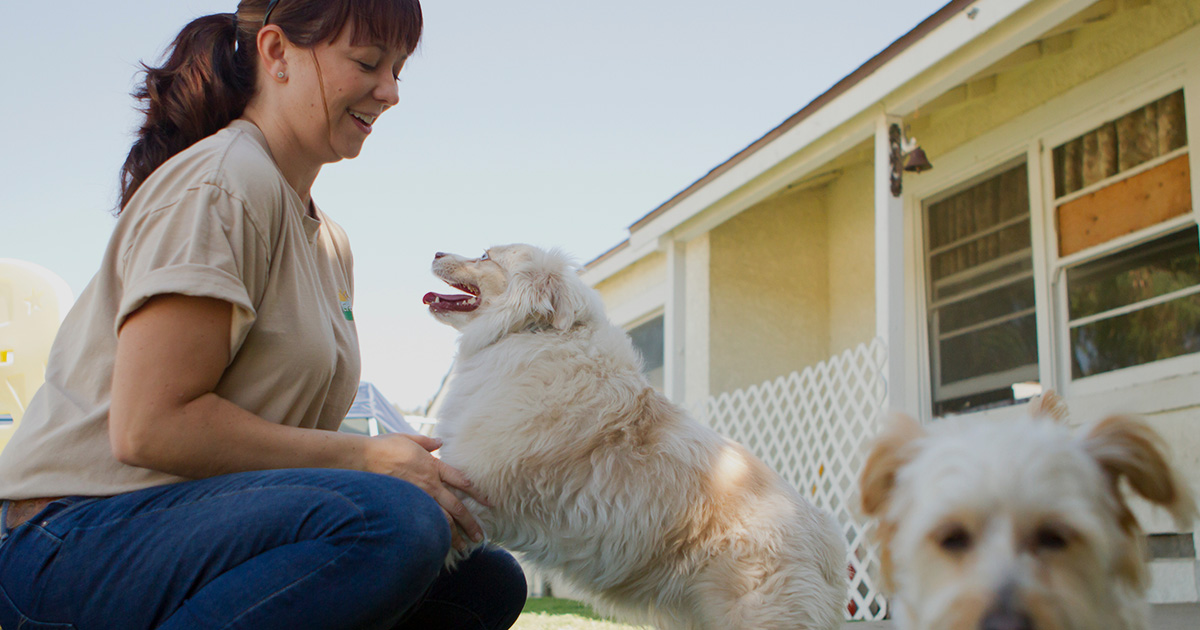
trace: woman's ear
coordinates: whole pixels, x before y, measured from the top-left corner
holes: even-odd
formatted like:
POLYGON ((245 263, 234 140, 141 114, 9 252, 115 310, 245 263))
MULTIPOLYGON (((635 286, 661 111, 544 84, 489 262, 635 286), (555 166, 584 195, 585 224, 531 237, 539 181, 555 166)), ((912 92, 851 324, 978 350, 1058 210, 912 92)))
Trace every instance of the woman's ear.
POLYGON ((271 24, 261 28, 258 32, 256 39, 258 54, 262 70, 267 73, 265 78, 279 81, 286 80, 288 71, 287 64, 287 50, 290 46, 290 41, 278 25, 271 24))

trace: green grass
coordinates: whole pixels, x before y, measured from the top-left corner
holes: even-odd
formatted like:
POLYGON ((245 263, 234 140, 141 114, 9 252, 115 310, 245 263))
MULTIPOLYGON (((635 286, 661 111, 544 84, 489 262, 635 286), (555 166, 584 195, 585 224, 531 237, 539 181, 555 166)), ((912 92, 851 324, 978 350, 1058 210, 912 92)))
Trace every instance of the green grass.
POLYGON ((512 630, 639 630, 643 627, 622 624, 607 620, 598 615, 587 605, 573 600, 553 598, 529 598, 521 615, 512 630))

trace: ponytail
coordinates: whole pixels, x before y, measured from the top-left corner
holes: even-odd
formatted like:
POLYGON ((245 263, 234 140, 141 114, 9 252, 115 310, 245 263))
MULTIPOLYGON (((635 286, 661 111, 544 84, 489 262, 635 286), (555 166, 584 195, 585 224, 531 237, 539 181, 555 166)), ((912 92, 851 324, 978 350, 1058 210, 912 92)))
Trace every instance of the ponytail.
POLYGON ((239 45, 237 15, 227 13, 201 17, 188 24, 173 41, 165 64, 156 68, 143 64, 145 81, 132 95, 143 103, 144 122, 121 170, 119 214, 125 207, 148 176, 170 158, 200 140, 217 132, 242 114, 254 90, 253 40, 239 45))

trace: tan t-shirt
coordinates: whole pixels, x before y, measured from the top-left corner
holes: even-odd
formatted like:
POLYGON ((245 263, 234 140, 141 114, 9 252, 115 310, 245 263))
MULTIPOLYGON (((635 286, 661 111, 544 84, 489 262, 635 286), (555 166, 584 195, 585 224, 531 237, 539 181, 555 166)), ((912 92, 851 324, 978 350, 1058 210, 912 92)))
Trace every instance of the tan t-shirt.
POLYGON ((308 216, 300 199, 276 167, 264 138, 254 123, 238 120, 169 160, 150 176, 121 213, 100 268, 66 318, 51 349, 44 386, 34 396, 9 444, 0 455, 0 498, 14 499, 68 495, 104 496, 183 480, 176 476, 119 463, 112 454, 107 430, 117 332, 126 317, 155 295, 170 293, 217 298, 235 305, 229 348, 231 359, 214 392, 267 420, 291 426, 336 430, 355 397, 360 371, 359 347, 352 315, 352 260, 345 232, 318 210, 319 221, 308 216))

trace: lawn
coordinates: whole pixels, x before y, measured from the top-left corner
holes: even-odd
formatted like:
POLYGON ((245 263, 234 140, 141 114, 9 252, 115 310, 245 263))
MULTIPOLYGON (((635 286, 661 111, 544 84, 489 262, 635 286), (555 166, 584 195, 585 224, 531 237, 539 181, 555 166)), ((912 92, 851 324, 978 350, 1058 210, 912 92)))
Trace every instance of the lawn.
POLYGON ((643 627, 622 624, 604 619, 598 615, 587 605, 573 600, 552 598, 530 598, 512 630, 643 630, 643 627))

